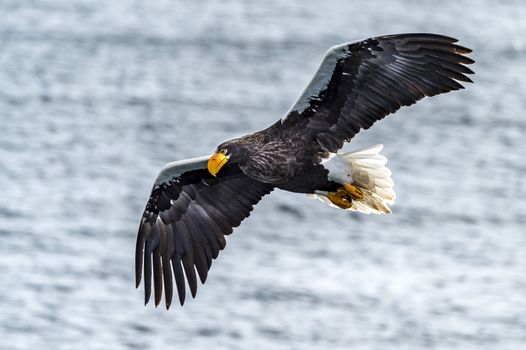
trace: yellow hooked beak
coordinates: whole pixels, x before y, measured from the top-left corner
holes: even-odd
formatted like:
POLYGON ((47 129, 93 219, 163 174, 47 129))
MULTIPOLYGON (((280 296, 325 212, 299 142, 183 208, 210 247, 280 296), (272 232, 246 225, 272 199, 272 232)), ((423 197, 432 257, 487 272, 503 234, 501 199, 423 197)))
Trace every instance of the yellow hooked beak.
POLYGON ((220 152, 213 154, 209 159, 207 167, 211 175, 216 176, 216 175, 220 170, 228 161, 229 157, 225 154, 220 152))

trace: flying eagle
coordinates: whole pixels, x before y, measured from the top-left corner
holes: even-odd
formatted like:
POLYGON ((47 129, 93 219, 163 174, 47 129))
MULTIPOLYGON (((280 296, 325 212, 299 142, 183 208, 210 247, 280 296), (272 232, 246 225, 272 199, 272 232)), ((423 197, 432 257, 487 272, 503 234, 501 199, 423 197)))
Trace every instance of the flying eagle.
POLYGON ((285 116, 266 129, 221 143, 213 155, 168 163, 160 172, 155 182, 141 220, 137 239, 135 261, 137 288, 144 271, 145 304, 151 296, 152 271, 156 307, 160 303, 164 286, 166 308, 172 303, 174 279, 180 303, 184 304, 186 292, 185 280, 194 298, 197 290, 197 276, 204 284, 212 262, 226 245, 225 237, 247 217, 258 202, 276 188, 317 197, 336 207, 367 213, 388 213, 395 198, 391 173, 386 166, 387 159, 380 154, 382 144, 351 153, 338 153, 345 142, 349 142, 361 129, 368 129, 377 121, 405 106, 412 105, 422 98, 464 88, 458 81, 472 82, 466 75, 474 72, 465 66, 475 62, 466 56, 472 50, 455 44, 457 39, 435 34, 401 34, 381 36, 342 44, 329 49, 310 83, 285 116))

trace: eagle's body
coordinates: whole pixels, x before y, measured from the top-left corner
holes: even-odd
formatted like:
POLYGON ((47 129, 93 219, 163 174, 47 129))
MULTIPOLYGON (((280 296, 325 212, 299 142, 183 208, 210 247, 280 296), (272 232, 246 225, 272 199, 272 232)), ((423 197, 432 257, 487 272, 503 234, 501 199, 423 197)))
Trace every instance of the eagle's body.
POLYGON ((156 305, 160 302, 164 284, 166 307, 171 306, 174 279, 181 305, 186 296, 185 279, 194 297, 197 289, 196 271, 204 284, 212 261, 225 246, 225 238, 251 211, 261 198, 276 188, 315 196, 336 207, 368 213, 388 213, 395 198, 391 173, 385 166, 387 159, 380 154, 381 145, 349 153, 338 153, 343 144, 349 141, 362 129, 368 129, 376 121, 404 106, 413 104, 422 98, 464 88, 457 81, 472 82, 466 75, 474 73, 464 65, 474 62, 465 56, 471 50, 455 44, 456 39, 434 34, 402 34, 377 37, 335 46, 328 51, 313 79, 286 115, 268 128, 221 144, 212 156, 201 157, 167 164, 161 171, 156 181, 142 218, 137 239, 136 258, 136 281, 138 287, 144 268, 145 302, 150 299, 152 271, 156 305))
POLYGON ((237 147, 236 152, 240 159, 232 166, 239 166, 244 173, 250 177, 259 181, 287 191, 302 193, 312 193, 316 190, 329 190, 335 188, 336 184, 327 179, 328 171, 321 164, 322 159, 329 157, 330 152, 322 149, 318 144, 306 141, 303 135, 295 133, 285 127, 279 122, 266 129, 258 132, 225 142, 218 147, 231 149, 237 147))

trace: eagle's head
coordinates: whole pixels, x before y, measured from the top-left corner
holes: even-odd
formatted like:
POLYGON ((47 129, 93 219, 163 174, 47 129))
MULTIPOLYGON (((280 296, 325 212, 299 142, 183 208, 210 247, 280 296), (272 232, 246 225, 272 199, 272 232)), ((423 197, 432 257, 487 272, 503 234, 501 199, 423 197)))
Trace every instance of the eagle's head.
POLYGON ((224 142, 218 146, 214 154, 209 158, 208 165, 208 170, 212 176, 217 176, 217 174, 227 163, 239 165, 243 165, 247 163, 248 157, 247 150, 239 139, 235 139, 224 142))

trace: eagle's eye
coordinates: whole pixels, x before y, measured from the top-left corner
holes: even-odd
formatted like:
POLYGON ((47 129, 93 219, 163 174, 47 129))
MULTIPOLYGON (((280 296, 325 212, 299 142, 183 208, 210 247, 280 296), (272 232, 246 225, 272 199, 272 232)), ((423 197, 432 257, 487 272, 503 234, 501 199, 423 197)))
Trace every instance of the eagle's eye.
POLYGON ((224 154, 222 155, 226 155, 228 151, 226 148, 224 148, 220 150, 219 149, 219 153, 224 154))

